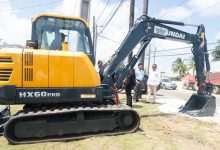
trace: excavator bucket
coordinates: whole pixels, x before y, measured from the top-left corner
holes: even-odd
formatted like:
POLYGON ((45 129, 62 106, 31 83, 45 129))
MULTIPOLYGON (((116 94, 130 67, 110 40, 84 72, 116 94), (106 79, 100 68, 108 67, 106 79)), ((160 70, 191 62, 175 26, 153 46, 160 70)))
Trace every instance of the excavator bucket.
POLYGON ((213 116, 215 112, 216 108, 216 98, 214 96, 208 95, 203 95, 193 94, 183 107, 181 108, 180 112, 188 114, 192 116, 204 117, 207 116, 213 116))

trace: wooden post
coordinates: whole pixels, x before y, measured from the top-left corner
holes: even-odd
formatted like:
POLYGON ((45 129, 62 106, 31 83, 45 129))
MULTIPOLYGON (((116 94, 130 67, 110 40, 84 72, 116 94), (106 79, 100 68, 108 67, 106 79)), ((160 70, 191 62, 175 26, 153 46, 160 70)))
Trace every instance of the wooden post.
MULTIPOLYGON (((130 31, 133 26, 134 24, 134 12, 135 4, 135 0, 130 0, 130 12, 129 25, 129 29, 130 31)), ((131 52, 128 57, 128 62, 130 62, 130 60, 131 60, 133 56, 133 52, 131 52)))
MULTIPOLYGON (((143 15, 148 15, 148 0, 143 0, 143 15)), ((140 58, 139 62, 143 64, 143 68, 144 66, 145 52, 146 51, 144 51, 140 58)), ((142 42, 142 44, 143 44, 143 43, 142 42)), ((150 54, 150 53, 149 52, 149 54, 150 54)), ((149 68, 148 69, 149 71, 149 68)))

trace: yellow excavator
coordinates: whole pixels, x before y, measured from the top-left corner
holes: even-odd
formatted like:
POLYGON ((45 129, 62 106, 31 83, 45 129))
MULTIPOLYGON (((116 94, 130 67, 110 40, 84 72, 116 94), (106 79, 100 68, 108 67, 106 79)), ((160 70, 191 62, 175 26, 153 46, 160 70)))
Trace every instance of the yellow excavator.
POLYGON ((99 75, 94 68, 94 55, 91 37, 88 25, 84 20, 80 18, 48 14, 43 14, 33 18, 31 40, 28 40, 24 49, 1 49, 0 54, 0 104, 11 105, 24 104, 23 109, 11 116, 9 106, 4 107, 0 113, 0 128, 9 142, 13 144, 19 144, 49 141, 59 141, 77 139, 100 135, 114 135, 133 132, 138 129, 140 122, 140 118, 137 112, 128 106, 118 105, 118 90, 121 89, 122 82, 128 70, 135 65, 152 38, 157 38, 181 41, 186 43, 193 44, 193 52, 196 62, 196 68, 199 88, 198 93, 193 95, 181 110, 182 112, 193 113, 197 116, 209 116, 214 114, 215 110, 215 97, 211 96, 211 85, 205 82, 204 65, 206 62, 206 68, 209 72, 209 65, 205 35, 205 30, 203 25, 198 26, 198 30, 196 34, 190 34, 168 26, 165 24, 179 25, 183 26, 183 23, 152 18, 145 16, 140 17, 136 22, 133 28, 127 35, 118 49, 100 71, 99 75), (126 58, 136 45, 141 42, 144 43, 138 52, 127 65, 120 78, 114 81, 114 73, 121 62, 126 58))
MULTIPOLYGON (((0 103, 9 105, 14 104, 25 104, 23 109, 16 114, 8 118, 9 120, 5 123, 7 119, 3 117, 1 122, 4 123, 4 136, 13 144, 29 143, 47 141, 56 141, 83 138, 96 135, 112 135, 132 132, 138 128, 140 119, 137 113, 132 109, 125 106, 115 105, 112 95, 104 101, 103 89, 100 83, 100 77, 94 66, 94 58, 91 37, 87 22, 80 18, 48 14, 43 14, 33 18, 31 40, 27 40, 27 48, 21 49, 2 49, 0 53, 0 103)), ((2 110, 5 114, 9 114, 6 110, 2 110)))

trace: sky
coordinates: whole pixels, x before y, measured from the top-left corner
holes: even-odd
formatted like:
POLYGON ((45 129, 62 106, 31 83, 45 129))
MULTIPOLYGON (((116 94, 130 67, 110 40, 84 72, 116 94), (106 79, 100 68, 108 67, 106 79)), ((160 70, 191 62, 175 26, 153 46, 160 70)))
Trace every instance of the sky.
MULTIPOLYGON (((79 16, 80 4, 80 0, 7 0, 0 0, 0 15, 1 19, 0 26, 0 39, 5 42, 12 44, 20 44, 25 45, 26 40, 30 39, 31 31, 31 19, 35 16, 42 13, 53 13, 73 16, 79 16)), ((208 43, 216 42, 220 37, 220 0, 149 0, 148 16, 163 19, 186 22, 186 23, 199 25, 204 24, 206 28, 206 35, 208 43)), ((97 60, 102 59, 105 63, 111 55, 116 51, 119 46, 118 42, 122 42, 128 31, 130 2, 129 0, 125 0, 123 4, 111 21, 102 33, 102 35, 114 40, 115 42, 103 38, 99 36, 97 46, 97 60)), ((187 63, 192 55, 170 56, 160 56, 163 55, 170 55, 181 54, 191 52, 190 48, 173 51, 162 52, 160 50, 192 46, 183 43, 165 40, 153 39, 150 45, 145 51, 149 51, 149 47, 151 47, 151 52, 155 50, 160 51, 155 53, 155 61, 158 65, 158 69, 162 72, 166 72, 168 76, 172 76, 171 66, 173 61, 179 57, 181 57, 187 63)), ((107 6, 106 4, 109 0, 91 0, 90 23, 91 31, 92 33, 92 16, 95 16, 97 20, 98 32, 102 31, 102 26, 106 24, 119 2, 119 0, 110 0, 107 6), (103 11, 105 5, 107 8, 103 11)), ((135 20, 142 15, 143 0, 135 0, 135 20)), ((196 34, 196 28, 192 27, 182 27, 174 26, 186 32, 196 34)), ((220 71, 220 62, 211 62, 211 67, 212 71, 220 71)), ((208 45, 208 49, 213 49, 216 45, 212 44, 208 45)), ((151 65, 153 62, 154 52, 152 52, 151 61, 151 65)), ((146 67, 148 61, 146 57, 145 65, 146 67)), ((133 51, 136 52, 138 47, 133 51)))

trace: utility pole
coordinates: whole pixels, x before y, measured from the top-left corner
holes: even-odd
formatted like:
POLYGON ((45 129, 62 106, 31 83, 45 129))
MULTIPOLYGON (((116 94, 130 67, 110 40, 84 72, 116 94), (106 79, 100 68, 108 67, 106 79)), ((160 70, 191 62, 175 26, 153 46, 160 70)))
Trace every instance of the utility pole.
POLYGON ((153 61, 155 65, 155 63, 156 51, 156 47, 155 45, 154 54, 154 61, 153 61))
POLYGON ((151 51, 151 45, 150 43, 149 48, 148 58, 148 62, 147 75, 149 76, 150 65, 151 51))
POLYGON ((90 8, 91 0, 81 0, 80 9, 80 17, 81 17, 87 21, 89 24, 90 16, 90 8))
POLYGON ((93 16, 93 43, 94 57, 96 62, 96 56, 97 42, 97 27, 96 23, 95 16, 93 16))
MULTIPOLYGON (((135 4, 135 0, 130 0, 130 12, 129 25, 129 30, 131 30, 134 24, 134 12, 135 4)), ((128 57, 128 62, 130 62, 133 56, 133 52, 131 52, 128 57)))
MULTIPOLYGON (((148 0, 143 0, 143 15, 148 15, 148 0)), ((145 52, 146 51, 144 51, 140 58, 139 62, 143 64, 143 68, 144 66, 145 52)), ((149 72, 149 63, 148 65, 148 74, 149 72)), ((141 46, 143 44, 142 42, 141 46)), ((150 60, 149 58, 148 62, 150 60)), ((149 54, 150 56, 150 53, 149 54)))

